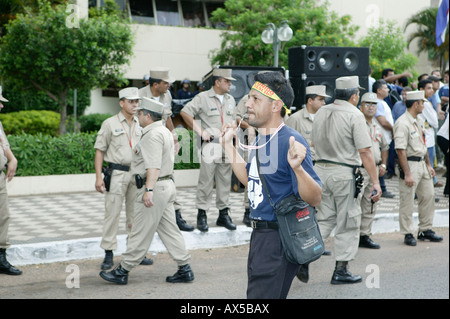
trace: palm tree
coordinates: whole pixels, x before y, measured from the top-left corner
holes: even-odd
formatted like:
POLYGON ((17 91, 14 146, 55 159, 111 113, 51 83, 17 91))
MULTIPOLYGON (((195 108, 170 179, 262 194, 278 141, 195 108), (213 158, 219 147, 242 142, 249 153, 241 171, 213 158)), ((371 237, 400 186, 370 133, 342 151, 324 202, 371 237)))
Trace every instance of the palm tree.
POLYGON ((419 41, 417 54, 423 53, 427 53, 430 60, 440 64, 441 73, 443 73, 449 57, 449 28, 447 28, 445 41, 439 48, 436 44, 435 36, 436 32, 435 31, 436 19, 438 8, 426 8, 409 18, 406 23, 404 30, 406 31, 407 27, 413 24, 417 26, 416 30, 407 37, 407 47, 409 48, 410 44, 416 39, 419 41))

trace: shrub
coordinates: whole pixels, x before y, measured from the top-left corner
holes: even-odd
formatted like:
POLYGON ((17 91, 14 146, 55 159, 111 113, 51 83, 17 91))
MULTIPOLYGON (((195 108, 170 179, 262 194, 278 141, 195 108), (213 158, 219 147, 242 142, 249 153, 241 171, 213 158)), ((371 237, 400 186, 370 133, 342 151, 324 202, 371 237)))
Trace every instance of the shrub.
POLYGON ((46 135, 56 136, 59 128, 60 114, 52 111, 40 110, 42 111, 32 110, 30 111, 23 111, 0 114, 0 120, 2 123, 6 134, 19 134, 24 133, 33 135, 40 133, 46 135))
POLYGON ((112 116, 113 115, 109 114, 93 113, 95 114, 82 115, 84 116, 79 117, 78 121, 80 124, 80 131, 83 132, 95 132, 99 130, 103 121, 112 116))
POLYGON ((96 137, 96 133, 89 134, 85 133, 73 134, 66 134, 65 136, 57 137, 42 134, 32 135, 26 133, 19 135, 12 135, 8 137, 11 148, 18 161, 17 176, 31 176, 48 175, 71 174, 95 173, 94 163, 95 153, 94 145, 96 137))
MULTIPOLYGON (((18 135, 9 135, 8 139, 11 149, 18 161, 17 176, 30 176, 53 175, 95 173, 94 158, 95 160, 95 151, 94 146, 97 134, 97 132, 71 134, 58 137, 47 135, 40 133, 34 135, 25 133, 18 135)), ((181 153, 175 158, 175 169, 195 169, 199 168, 199 162, 196 150, 193 146, 196 142, 193 138, 193 131, 182 129, 176 129, 179 137, 182 148, 181 153)))

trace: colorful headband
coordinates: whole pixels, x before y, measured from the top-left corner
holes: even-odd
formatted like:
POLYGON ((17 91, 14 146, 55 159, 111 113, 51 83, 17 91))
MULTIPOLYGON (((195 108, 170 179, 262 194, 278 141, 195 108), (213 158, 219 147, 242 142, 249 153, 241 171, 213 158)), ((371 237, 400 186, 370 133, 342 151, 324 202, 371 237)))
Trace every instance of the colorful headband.
POLYGON ((262 83, 258 81, 256 81, 253 86, 252 89, 253 89, 259 92, 267 97, 276 101, 281 100, 279 101, 283 102, 283 106, 285 109, 287 114, 289 114, 291 113, 290 109, 288 109, 284 102, 281 99, 276 93, 262 83))

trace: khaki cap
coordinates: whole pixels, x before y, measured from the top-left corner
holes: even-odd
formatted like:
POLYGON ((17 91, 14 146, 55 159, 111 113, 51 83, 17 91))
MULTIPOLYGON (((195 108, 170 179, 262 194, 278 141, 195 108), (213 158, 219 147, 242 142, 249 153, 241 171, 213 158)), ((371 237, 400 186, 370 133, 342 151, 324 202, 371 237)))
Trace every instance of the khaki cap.
POLYGON ((375 93, 369 92, 367 93, 365 93, 361 98, 361 103, 365 102, 372 103, 378 103, 377 95, 375 93))
POLYGON ((359 85, 359 77, 357 76, 350 76, 346 77, 340 77, 336 79, 336 89, 355 89, 353 88, 365 89, 361 87, 359 85))
POLYGON ((2 86, 0 86, 0 101, 5 102, 9 102, 7 99, 2 96, 2 86))
POLYGON ((164 105, 161 103, 153 99, 146 97, 142 97, 140 102, 137 108, 135 109, 138 110, 145 109, 146 110, 162 114, 164 109, 164 105))
POLYGON ((119 99, 125 98, 129 100, 141 99, 140 98, 138 92, 138 88, 134 87, 129 87, 119 91, 119 99))
POLYGON ((306 95, 316 95, 329 98, 332 96, 327 95, 326 92, 326 86, 322 85, 313 85, 311 86, 307 86, 306 89, 306 95))
POLYGON ((151 70, 150 71, 150 78, 155 79, 157 79, 165 81, 171 83, 175 81, 175 79, 170 77, 169 74, 169 70, 170 69, 161 67, 159 68, 155 68, 151 70))
POLYGON ((406 98, 407 102, 408 100, 412 101, 419 100, 427 101, 429 100, 425 99, 424 91, 411 91, 406 93, 406 98))
POLYGON ((211 75, 224 78, 228 80, 237 80, 231 76, 232 74, 232 69, 219 69, 217 68, 213 70, 213 74, 211 75))

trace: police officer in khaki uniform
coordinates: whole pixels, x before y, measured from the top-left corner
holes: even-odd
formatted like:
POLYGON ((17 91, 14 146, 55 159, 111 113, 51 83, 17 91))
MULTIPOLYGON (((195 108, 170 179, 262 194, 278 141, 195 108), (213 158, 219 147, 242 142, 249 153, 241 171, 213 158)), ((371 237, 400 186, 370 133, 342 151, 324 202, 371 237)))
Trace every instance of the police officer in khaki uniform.
POLYGON ((429 240, 435 242, 442 241, 442 237, 435 234, 432 228, 432 224, 434 216, 434 187, 432 178, 435 174, 430 162, 425 141, 424 128, 424 121, 418 115, 424 110, 424 102, 428 102, 424 97, 424 91, 414 91, 406 93, 406 111, 402 116, 398 118, 394 125, 395 147, 397 152, 401 170, 399 182, 400 200, 399 216, 400 230, 402 234, 405 234, 404 241, 405 245, 416 246, 416 240, 413 235, 413 217, 412 219, 414 200, 415 194, 417 194, 418 200, 419 229, 418 236, 418 240, 429 240))
MULTIPOLYGON (((372 142, 372 152, 376 165, 379 176, 383 176, 386 171, 386 166, 388 155, 389 145, 380 127, 373 119, 375 115, 378 101, 376 93, 365 93, 361 99, 360 109, 366 119, 367 129, 372 142)), ((379 249, 380 245, 376 243, 370 238, 373 220, 376 213, 376 203, 372 202, 369 198, 371 194, 373 183, 366 169, 361 168, 364 179, 364 183, 361 192, 361 222, 359 247, 362 247, 374 249, 379 249)))
POLYGON ((236 79, 231 77, 231 69, 213 69, 212 80, 214 84, 210 90, 198 94, 181 110, 181 115, 188 126, 196 132, 202 141, 200 171, 197 189, 196 204, 198 209, 197 222, 197 228, 204 232, 208 231, 208 227, 206 213, 210 206, 210 201, 212 194, 214 179, 216 184, 216 206, 219 210, 219 216, 216 222, 217 225, 225 227, 230 230, 235 230, 237 226, 232 223, 229 213, 229 198, 231 183, 232 169, 219 142, 219 138, 222 126, 236 121, 236 104, 233 96, 229 94, 231 85, 231 81, 236 79))
POLYGON ((363 281, 361 276, 353 275, 347 269, 348 261, 353 260, 358 250, 361 215, 360 200, 355 198, 356 190, 354 173, 355 167, 360 167, 362 162, 372 180, 375 181, 371 191, 376 189, 376 195, 370 197, 376 202, 380 199, 381 192, 371 148, 372 143, 369 136, 363 114, 356 107, 359 101, 359 81, 357 76, 336 78, 335 102, 322 107, 316 114, 312 131, 312 140, 314 144, 316 153, 316 162, 315 169, 322 182, 322 200, 317 209, 317 217, 322 235, 325 241, 334 228, 335 234, 334 238, 336 266, 330 284, 349 284, 363 281))
MULTIPOLYGON (((15 275, 21 275, 22 271, 13 266, 7 261, 6 254, 6 250, 10 245, 8 240, 9 218, 9 211, 7 189, 6 182, 11 181, 15 174, 17 167, 17 160, 12 152, 1 122, 0 123, 0 274, 15 275), (4 171, 8 162, 6 175, 4 171)), ((8 102, 8 100, 2 96, 2 88, 0 85, 0 112, 4 106, 1 102, 8 102)))
POLYGON ((312 138, 311 134, 315 115, 320 108, 325 105, 325 98, 331 98, 326 93, 326 87, 322 85, 307 86, 305 92, 306 105, 303 109, 290 116, 286 122, 287 125, 293 128, 299 132, 307 141, 309 145, 313 161, 315 161, 315 152, 314 147, 312 144, 312 138))
MULTIPOLYGON (((169 69, 161 67, 150 70, 149 84, 139 90, 139 96, 151 98, 163 104, 164 108, 163 116, 162 120, 164 125, 172 132, 175 145, 175 152, 178 153, 180 146, 178 140, 178 136, 175 132, 173 123, 171 117, 172 113, 171 109, 172 105, 172 97, 169 91, 170 85, 175 79, 169 76, 169 69)), ((195 227, 188 225, 181 215, 181 205, 175 200, 175 212, 177 224, 182 231, 193 231, 195 227)))
MULTIPOLYGON (((101 267, 104 270, 112 268, 113 264, 113 250, 117 249, 117 233, 120 216, 124 199, 125 199, 126 219, 126 231, 129 236, 133 223, 134 199, 131 190, 131 175, 129 171, 132 155, 132 150, 139 140, 141 135, 141 128, 135 114, 139 99, 138 88, 130 87, 119 91, 119 103, 122 109, 119 113, 107 119, 103 122, 98 134, 94 147, 96 150, 95 159, 96 181, 95 186, 97 191, 101 193, 105 193, 105 215, 101 246, 105 251, 105 257, 101 267), (111 171, 109 190, 102 177, 102 171, 103 161, 107 162, 110 173, 111 171)), ((152 264, 151 259, 145 259, 143 264, 152 264)))
MULTIPOLYGON (((247 94, 241 99, 236 107, 236 116, 237 122, 240 128, 237 136, 238 142, 239 142, 245 145, 252 145, 254 141, 256 136, 256 132, 255 128, 249 125, 247 121, 248 117, 247 107, 245 105, 249 98, 247 94)), ((251 227, 250 214, 250 210, 247 191, 247 186, 245 186, 244 197, 244 213, 243 222, 246 226, 251 227)), ((248 161, 248 150, 239 147, 238 149, 239 153, 245 161, 248 161)))
POLYGON ((176 196, 176 188, 173 180, 174 164, 174 144, 172 135, 161 121, 164 105, 149 98, 143 97, 139 107, 137 115, 140 124, 143 128, 141 139, 134 149, 131 167, 131 173, 133 177, 133 196, 135 204, 134 224, 127 242, 127 250, 122 256, 122 260, 119 266, 110 272, 100 271, 100 276, 105 280, 119 284, 126 284, 128 279, 128 273, 141 262, 149 248, 156 232, 158 232, 159 236, 166 247, 170 255, 178 265, 178 271, 173 275, 166 278, 167 282, 186 282, 194 280, 194 276, 189 264, 190 254, 186 249, 184 239, 176 223, 173 204, 176 196))

